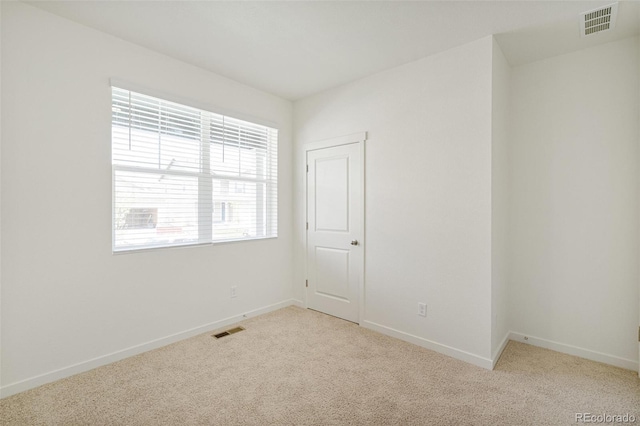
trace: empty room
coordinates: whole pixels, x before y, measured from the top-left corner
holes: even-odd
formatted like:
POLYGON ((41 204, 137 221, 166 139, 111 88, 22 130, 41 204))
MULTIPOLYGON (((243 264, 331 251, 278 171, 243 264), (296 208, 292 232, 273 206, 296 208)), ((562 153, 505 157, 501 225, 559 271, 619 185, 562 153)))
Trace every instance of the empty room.
POLYGON ((640 422, 640 1, 0 1, 0 425, 344 425, 523 425, 640 422))

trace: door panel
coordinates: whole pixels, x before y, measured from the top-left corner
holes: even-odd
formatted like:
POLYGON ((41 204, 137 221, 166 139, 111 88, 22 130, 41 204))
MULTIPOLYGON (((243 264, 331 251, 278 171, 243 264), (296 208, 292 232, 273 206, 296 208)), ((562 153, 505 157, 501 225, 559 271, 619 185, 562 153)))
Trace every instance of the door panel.
POLYGON ((359 301, 363 256, 363 248, 361 244, 363 229, 363 217, 360 144, 355 143, 308 151, 307 203, 308 224, 307 237, 307 258, 308 278, 307 301, 310 308, 354 322, 358 322, 359 312, 359 301))
POLYGON ((316 247, 315 267, 316 269, 316 292, 323 295, 335 297, 349 302, 349 251, 340 249, 321 247, 316 247))
POLYGON ((348 232, 349 222, 349 194, 348 157, 338 158, 318 158, 315 163, 316 201, 315 205, 316 207, 315 215, 316 221, 314 229, 324 231, 339 231, 348 232))

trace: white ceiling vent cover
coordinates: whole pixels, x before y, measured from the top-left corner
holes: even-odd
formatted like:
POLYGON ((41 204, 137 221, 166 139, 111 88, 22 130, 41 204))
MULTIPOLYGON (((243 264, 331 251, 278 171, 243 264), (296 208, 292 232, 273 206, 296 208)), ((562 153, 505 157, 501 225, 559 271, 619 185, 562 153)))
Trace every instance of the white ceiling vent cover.
POLYGON ((580 23, 581 37, 585 37, 596 33, 608 31, 614 28, 618 10, 618 3, 600 7, 600 8, 585 12, 580 15, 580 23))

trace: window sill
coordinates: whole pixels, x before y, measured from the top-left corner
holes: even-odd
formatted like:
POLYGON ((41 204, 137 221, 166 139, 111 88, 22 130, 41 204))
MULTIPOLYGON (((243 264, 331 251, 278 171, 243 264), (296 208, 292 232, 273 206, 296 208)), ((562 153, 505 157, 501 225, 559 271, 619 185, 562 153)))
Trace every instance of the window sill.
POLYGON ((217 241, 205 243, 191 243, 168 246, 151 246, 135 248, 117 249, 112 249, 112 255, 120 255, 149 252, 170 250, 173 249, 181 249, 199 247, 205 247, 231 244, 244 243, 268 240, 277 239, 277 236, 272 236, 268 237, 260 237, 248 239, 238 239, 217 241))

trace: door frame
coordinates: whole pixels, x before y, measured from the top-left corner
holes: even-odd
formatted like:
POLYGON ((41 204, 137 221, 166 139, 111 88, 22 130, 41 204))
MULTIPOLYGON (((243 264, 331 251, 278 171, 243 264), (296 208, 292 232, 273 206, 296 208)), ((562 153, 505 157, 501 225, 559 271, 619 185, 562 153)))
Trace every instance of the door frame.
MULTIPOLYGON (((362 251, 362 260, 359 266, 360 280, 358 283, 358 324, 362 324, 364 320, 365 286, 366 241, 366 233, 365 176, 365 143, 367 139, 367 132, 361 132, 357 133, 311 142, 304 145, 304 180, 303 184, 304 190, 304 216, 303 231, 305 252, 304 259, 304 266, 305 280, 308 280, 308 231, 306 228, 309 220, 308 209, 308 155, 310 151, 313 151, 345 145, 358 144, 360 151, 360 197, 362 228, 362 235, 359 240, 362 251)), ((304 287, 304 305, 305 309, 309 309, 308 296, 308 287, 304 287)))

